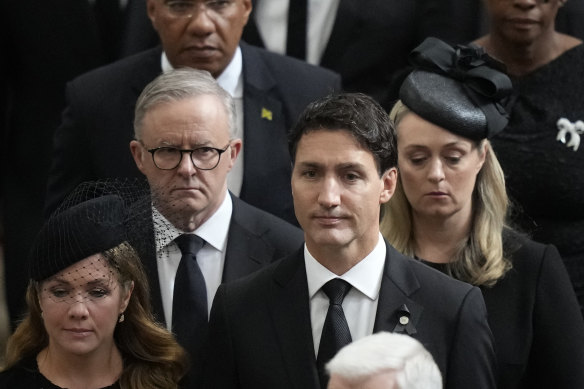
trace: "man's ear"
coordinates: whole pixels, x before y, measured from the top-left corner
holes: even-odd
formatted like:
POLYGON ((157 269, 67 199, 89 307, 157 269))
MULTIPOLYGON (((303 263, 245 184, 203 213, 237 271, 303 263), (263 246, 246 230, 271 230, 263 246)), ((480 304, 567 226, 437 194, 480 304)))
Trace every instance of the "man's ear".
POLYGON ((242 3, 243 8, 244 6, 244 11, 243 15, 244 19, 244 24, 245 26, 248 22, 250 14, 252 10, 252 0, 243 0, 242 3))
POLYGON ((230 169, 235 164, 237 157, 239 154, 243 146, 242 141, 241 139, 235 139, 231 141, 230 148, 230 154, 229 154, 231 162, 230 165, 230 169))
POLYGON ((158 31, 157 27, 156 18, 156 10, 157 6, 156 1, 158 0, 147 0, 147 5, 146 3, 147 10, 147 14, 155 30, 158 31))
POLYGON ((380 195, 380 204, 388 202, 393 195, 395 191, 397 180, 398 173, 396 167, 392 167, 383 174, 381 178, 383 186, 380 195))
POLYGON ((138 141, 134 140, 133 139, 130 143, 130 149, 136 165, 140 171, 144 174, 145 174, 144 169, 144 154, 145 150, 143 146, 138 141))

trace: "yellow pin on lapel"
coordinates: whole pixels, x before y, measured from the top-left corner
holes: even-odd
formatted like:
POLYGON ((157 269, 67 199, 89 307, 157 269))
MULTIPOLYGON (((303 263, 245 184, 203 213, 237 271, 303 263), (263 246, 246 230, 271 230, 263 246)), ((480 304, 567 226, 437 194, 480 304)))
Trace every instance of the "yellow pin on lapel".
POLYGON ((264 107, 262 107, 261 116, 262 119, 266 119, 270 121, 273 119, 272 113, 273 112, 264 107))

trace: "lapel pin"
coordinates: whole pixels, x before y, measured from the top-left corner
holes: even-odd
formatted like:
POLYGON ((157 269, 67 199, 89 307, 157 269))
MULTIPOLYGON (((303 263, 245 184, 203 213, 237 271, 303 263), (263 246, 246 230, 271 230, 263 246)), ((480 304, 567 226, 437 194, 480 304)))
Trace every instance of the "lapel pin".
POLYGON ((272 121, 273 118, 272 111, 271 111, 264 107, 262 107, 261 116, 262 119, 265 119, 269 121, 272 121))
POLYGON ((410 319, 410 311, 404 303, 396 312, 397 317, 398 321, 393 331, 395 333, 406 333, 410 336, 418 332, 410 319))

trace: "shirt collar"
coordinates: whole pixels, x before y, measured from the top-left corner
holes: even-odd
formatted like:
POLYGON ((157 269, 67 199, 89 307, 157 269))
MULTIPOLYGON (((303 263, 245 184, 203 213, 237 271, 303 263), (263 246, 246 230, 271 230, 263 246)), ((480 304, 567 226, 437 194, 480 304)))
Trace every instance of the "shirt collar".
POLYGON ((304 251, 304 255, 307 277, 309 296, 311 298, 321 289, 323 285, 332 279, 336 278, 340 278, 350 283, 352 287, 358 290, 372 300, 374 300, 378 297, 385 264, 386 250, 385 243, 380 233, 379 238, 374 249, 364 258, 343 275, 339 276, 333 273, 317 261, 309 252, 305 244, 304 251))
MULTIPOLYGON (((242 55, 240 47, 238 46, 231 61, 225 69, 216 80, 221 87, 229 93, 234 98, 243 98, 243 90, 242 55)), ((165 73, 173 69, 173 67, 170 63, 164 51, 163 50, 161 60, 161 65, 163 73, 165 73)))
MULTIPOLYGON (((227 238, 233 208, 231 196, 227 193, 223 201, 214 214, 195 230, 192 233, 204 239, 207 244, 222 252, 226 249, 227 238)), ((180 235, 186 233, 178 229, 153 206, 152 208, 155 233, 156 248, 157 252, 164 248, 180 235)))

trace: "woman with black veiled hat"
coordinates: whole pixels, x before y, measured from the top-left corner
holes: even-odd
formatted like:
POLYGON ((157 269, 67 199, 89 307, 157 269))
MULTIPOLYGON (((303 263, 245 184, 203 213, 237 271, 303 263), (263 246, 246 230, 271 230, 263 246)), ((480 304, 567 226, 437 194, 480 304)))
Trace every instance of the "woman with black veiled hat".
POLYGON ((511 93, 511 83, 501 64, 491 58, 480 48, 472 46, 453 47, 430 37, 412 52, 411 59, 415 69, 405 80, 400 91, 400 99, 390 114, 396 125, 398 152, 399 179, 394 196, 386 206, 381 231, 394 247, 453 277, 480 287, 484 296, 498 360, 498 388, 584 388, 584 327, 576 298, 558 252, 554 246, 539 244, 510 229, 506 224, 508 201, 503 173, 488 139, 505 128, 509 119, 501 103, 511 93))
POLYGON ((8 341, 4 370, 0 374, 0 388, 55 389, 139 388, 143 389, 176 388, 187 367, 186 354, 169 332, 155 322, 150 310, 148 283, 136 251, 127 243, 125 208, 120 196, 108 195, 77 204, 51 217, 34 241, 30 261, 30 281, 26 298, 29 312, 8 341))

